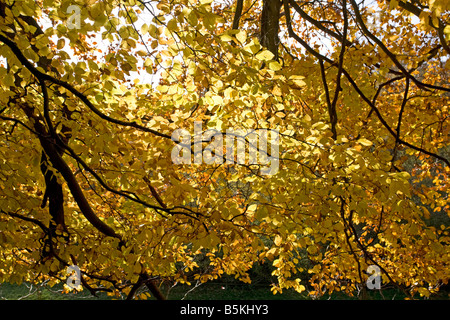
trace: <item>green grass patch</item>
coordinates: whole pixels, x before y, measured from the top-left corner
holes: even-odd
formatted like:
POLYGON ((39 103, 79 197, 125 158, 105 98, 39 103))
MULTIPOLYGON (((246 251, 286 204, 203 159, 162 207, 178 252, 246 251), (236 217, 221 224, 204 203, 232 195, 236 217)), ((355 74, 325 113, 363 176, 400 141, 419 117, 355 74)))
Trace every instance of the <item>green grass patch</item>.
MULTIPOLYGON (((160 288, 169 300, 311 300, 312 298, 308 296, 307 292, 299 293, 292 290, 283 290, 283 293, 274 295, 270 289, 270 284, 247 284, 237 281, 223 279, 221 280, 208 282, 197 286, 178 285, 174 286, 164 285, 160 288)), ((63 285, 60 284, 50 287, 44 284, 38 285, 26 283, 20 285, 5 283, 0 284, 0 299, 7 300, 106 300, 117 299, 117 297, 110 297, 105 293, 99 292, 97 297, 92 296, 87 289, 80 292, 62 293, 63 285)), ((370 300, 401 300, 405 299, 404 293, 399 290, 393 289, 380 290, 368 290, 365 299, 370 300)), ((360 297, 354 296, 352 297, 342 293, 337 292, 330 295, 325 295, 319 300, 356 300, 360 297)), ((449 291, 443 291, 429 299, 434 300, 448 300, 450 297, 449 291)), ((144 286, 141 290, 145 290, 144 286)))

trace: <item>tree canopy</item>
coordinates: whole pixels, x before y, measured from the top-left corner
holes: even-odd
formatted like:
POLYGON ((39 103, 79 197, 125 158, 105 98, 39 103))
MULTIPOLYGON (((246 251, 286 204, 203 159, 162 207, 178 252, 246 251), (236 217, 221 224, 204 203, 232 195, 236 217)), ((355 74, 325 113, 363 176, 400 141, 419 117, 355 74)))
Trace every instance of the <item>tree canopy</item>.
POLYGON ((79 266, 82 287, 94 293, 102 291, 131 298, 145 284, 154 298, 165 299, 157 287, 164 281, 183 283, 214 280, 228 273, 245 282, 252 282, 248 272, 255 263, 270 263, 277 280, 271 289, 276 294, 289 287, 316 297, 339 290, 350 295, 365 288, 368 266, 379 267, 384 285, 395 286, 411 296, 429 296, 449 281, 449 207, 448 188, 450 152, 449 136, 450 2, 446 0, 312 0, 188 0, 156 1, 132 0, 0 0, 0 282, 65 282, 67 266, 79 266), (226 146, 214 150, 218 161, 205 161, 207 146, 220 139, 202 136, 195 141, 194 132, 200 123, 202 132, 209 129, 224 135, 229 128, 265 132, 270 145, 277 149, 256 147, 259 157, 274 160, 278 169, 263 175, 264 163, 220 161, 226 146), (200 162, 173 163, 173 154, 183 142, 192 158, 200 156, 200 162), (193 135, 191 141, 174 137, 173 133, 180 128, 193 135), (206 257, 206 265, 199 266, 199 256, 206 257))

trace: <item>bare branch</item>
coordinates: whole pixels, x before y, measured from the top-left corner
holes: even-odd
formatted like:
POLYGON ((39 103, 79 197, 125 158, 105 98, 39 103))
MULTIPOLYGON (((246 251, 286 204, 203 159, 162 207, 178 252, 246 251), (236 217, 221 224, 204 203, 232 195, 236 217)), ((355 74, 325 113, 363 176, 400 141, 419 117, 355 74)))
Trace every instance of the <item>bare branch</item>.
POLYGON ((363 20, 359 10, 358 6, 354 0, 350 0, 355 13, 356 20, 360 26, 365 35, 366 35, 380 47, 385 53, 394 63, 399 70, 407 77, 411 79, 418 87, 423 88, 428 88, 450 92, 450 88, 443 87, 424 83, 418 80, 413 76, 411 74, 398 60, 396 56, 384 45, 384 43, 368 30, 363 20))

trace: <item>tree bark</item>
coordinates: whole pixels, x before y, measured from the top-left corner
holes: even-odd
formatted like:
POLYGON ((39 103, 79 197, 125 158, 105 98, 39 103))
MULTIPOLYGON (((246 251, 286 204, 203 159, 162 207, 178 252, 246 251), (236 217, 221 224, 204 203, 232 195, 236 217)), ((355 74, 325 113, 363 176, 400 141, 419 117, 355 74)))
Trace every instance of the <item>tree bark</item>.
POLYGON ((243 0, 237 0, 236 7, 236 9, 233 21, 232 29, 237 29, 239 28, 239 24, 242 13, 243 7, 243 0))
POLYGON ((261 22, 260 43, 270 51, 274 54, 274 60, 278 60, 278 49, 280 41, 278 35, 279 31, 280 11, 282 2, 279 0, 264 0, 261 18, 261 22))

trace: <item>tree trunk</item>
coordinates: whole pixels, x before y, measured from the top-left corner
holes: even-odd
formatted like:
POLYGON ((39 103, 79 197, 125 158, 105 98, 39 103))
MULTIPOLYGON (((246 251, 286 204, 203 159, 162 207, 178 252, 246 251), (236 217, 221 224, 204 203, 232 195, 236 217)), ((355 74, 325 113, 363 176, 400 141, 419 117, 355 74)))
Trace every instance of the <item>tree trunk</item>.
POLYGON ((264 0, 261 18, 261 24, 260 43, 270 51, 274 54, 274 60, 278 60, 278 47, 280 42, 278 37, 279 29, 280 11, 282 2, 279 0, 264 0))

